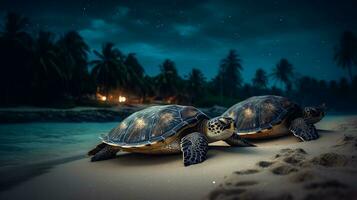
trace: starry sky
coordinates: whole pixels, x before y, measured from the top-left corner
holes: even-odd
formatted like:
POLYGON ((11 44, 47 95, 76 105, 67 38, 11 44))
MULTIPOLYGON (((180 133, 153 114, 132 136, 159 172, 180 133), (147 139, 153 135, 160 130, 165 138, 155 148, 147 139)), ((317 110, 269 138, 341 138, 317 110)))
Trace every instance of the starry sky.
POLYGON ((41 29, 55 32, 59 36, 68 30, 77 30, 85 39, 92 49, 100 49, 104 42, 114 42, 119 49, 125 53, 135 52, 144 67, 147 74, 154 75, 159 72, 159 65, 167 58, 172 59, 176 64, 180 75, 184 76, 194 67, 202 70, 205 76, 209 79, 216 75, 220 60, 227 55, 229 49, 236 49, 242 60, 243 69, 242 74, 245 81, 250 82, 257 68, 264 68, 269 74, 280 58, 286 58, 293 64, 297 76, 309 75, 319 79, 337 79, 345 75, 345 71, 337 68, 333 60, 334 47, 338 43, 341 33, 346 30, 357 32, 357 2, 342 0, 337 1, 333 0, 263 0, 201 1, 134 0, 130 1, 122 0, 113 1, 103 0, 63 0, 59 1, 43 0, 0 0, 0 16, 9 11, 20 13, 30 18, 34 33, 41 29))

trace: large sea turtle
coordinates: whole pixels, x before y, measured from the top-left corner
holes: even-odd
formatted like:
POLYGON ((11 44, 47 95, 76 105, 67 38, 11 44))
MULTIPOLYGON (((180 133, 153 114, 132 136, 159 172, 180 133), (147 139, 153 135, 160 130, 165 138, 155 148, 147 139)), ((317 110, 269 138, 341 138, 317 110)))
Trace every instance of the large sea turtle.
POLYGON ((321 120, 324 116, 324 105, 316 107, 308 107, 302 108, 298 105, 287 98, 279 96, 268 95, 266 96, 254 96, 232 106, 226 112, 221 115, 224 117, 232 117, 235 121, 235 126, 237 133, 241 138, 252 139, 256 139, 273 137, 291 133, 302 140, 305 141, 316 139, 319 137, 316 129, 313 124, 321 120))
POLYGON ((231 145, 238 146, 248 146, 250 145, 236 135, 232 137, 234 133, 234 122, 232 118, 222 116, 211 119, 205 114, 196 108, 191 106, 169 105, 164 106, 153 106, 134 113, 125 119, 115 128, 110 131, 108 135, 102 137, 102 143, 89 152, 88 155, 93 156, 90 161, 96 161, 114 158, 118 151, 134 152, 138 153, 155 154, 183 153, 183 157, 184 165, 186 166, 202 162, 206 159, 206 155, 208 148, 208 143, 217 141, 224 140, 231 145))

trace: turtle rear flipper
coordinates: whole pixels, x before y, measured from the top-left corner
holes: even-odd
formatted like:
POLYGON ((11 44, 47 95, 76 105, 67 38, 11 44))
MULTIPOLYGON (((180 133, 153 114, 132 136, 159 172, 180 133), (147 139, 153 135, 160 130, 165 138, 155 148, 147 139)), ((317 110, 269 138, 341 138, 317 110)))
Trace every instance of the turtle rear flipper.
POLYGON ((98 161, 111 159, 115 157, 116 157, 116 153, 120 150, 119 149, 113 148, 113 147, 106 144, 105 143, 105 147, 103 148, 92 157, 91 160, 93 162, 98 161))
POLYGON ((183 153, 183 157, 184 165, 187 166, 195 164, 200 163, 206 160, 206 156, 208 149, 208 141, 205 135, 202 134, 197 132, 195 132, 188 135, 187 135, 181 139, 181 150, 183 153))
POLYGON ((104 143, 101 143, 97 145, 94 149, 90 150, 87 154, 88 156, 92 156, 99 152, 101 150, 108 145, 104 143))
POLYGON ((316 129, 314 125, 306 122, 303 118, 297 118, 292 121, 290 126, 289 129, 294 135, 304 141, 314 140, 318 138, 319 136, 316 129))

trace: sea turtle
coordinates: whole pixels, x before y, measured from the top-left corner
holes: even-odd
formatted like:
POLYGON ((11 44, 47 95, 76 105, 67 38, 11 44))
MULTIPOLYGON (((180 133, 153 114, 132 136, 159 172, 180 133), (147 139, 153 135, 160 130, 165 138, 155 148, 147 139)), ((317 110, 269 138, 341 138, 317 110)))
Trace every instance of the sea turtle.
POLYGON ((232 117, 235 121, 235 126, 237 133, 241 138, 252 139, 258 139, 278 136, 290 133, 304 141, 314 140, 319 137, 316 129, 313 124, 319 122, 324 116, 325 106, 309 107, 302 108, 287 98, 279 96, 268 95, 266 96, 254 96, 232 106, 226 112, 221 115, 224 117, 232 117))
POLYGON ((106 135, 102 137, 102 143, 89 152, 88 155, 93 156, 90 161, 96 161, 114 158, 119 151, 153 154, 159 154, 180 153, 182 150, 184 165, 186 166, 202 162, 206 159, 206 155, 208 148, 208 143, 228 139, 227 143, 237 146, 250 146, 250 144, 240 139, 237 135, 232 142, 229 138, 234 134, 234 122, 232 118, 219 116, 211 119, 205 114, 196 108, 191 106, 171 105, 164 106, 153 106, 132 114, 121 122, 117 127, 113 129, 106 135))

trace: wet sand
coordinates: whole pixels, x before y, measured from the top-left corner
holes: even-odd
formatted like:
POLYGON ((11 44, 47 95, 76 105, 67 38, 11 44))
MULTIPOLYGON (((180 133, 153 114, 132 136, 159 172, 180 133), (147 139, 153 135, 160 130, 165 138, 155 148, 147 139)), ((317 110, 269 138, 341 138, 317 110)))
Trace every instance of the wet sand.
POLYGON ((320 122, 317 126, 321 137, 317 140, 309 142, 299 142, 293 135, 272 140, 256 141, 257 147, 250 147, 246 148, 230 147, 223 142, 219 142, 212 145, 208 154, 208 158, 204 163, 184 168, 180 155, 152 156, 124 153, 119 154, 117 159, 93 163, 87 158, 57 165, 41 175, 34 177, 1 192, 0 199, 270 199, 312 199, 318 197, 329 199, 352 199, 357 196, 354 192, 357 188, 356 152, 357 148, 357 116, 348 116, 320 122))

